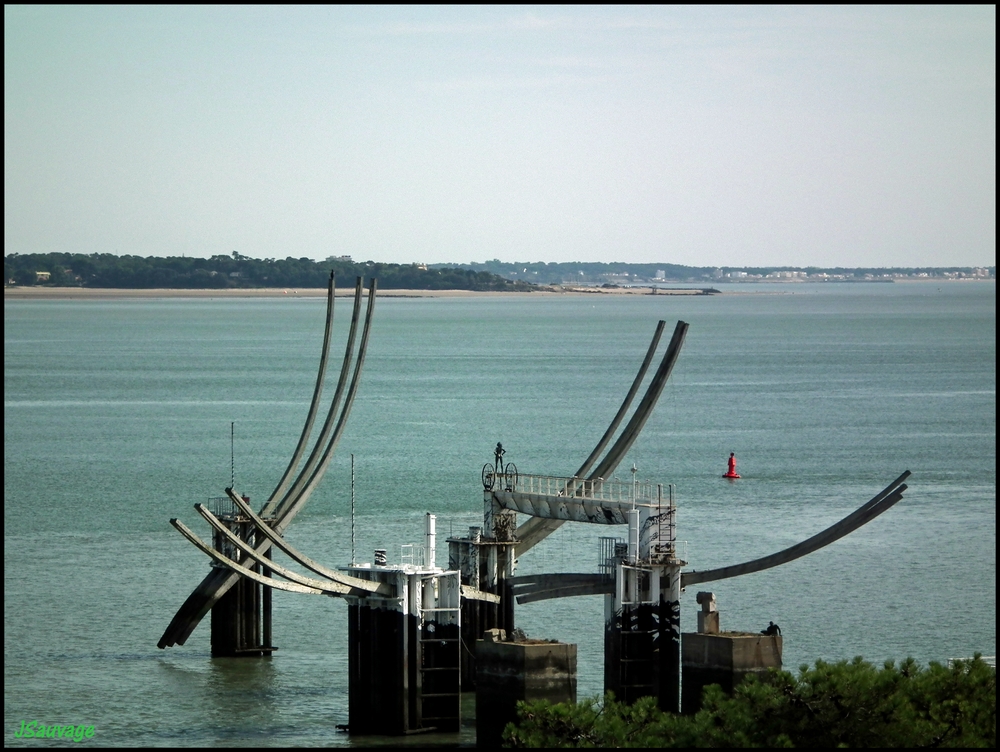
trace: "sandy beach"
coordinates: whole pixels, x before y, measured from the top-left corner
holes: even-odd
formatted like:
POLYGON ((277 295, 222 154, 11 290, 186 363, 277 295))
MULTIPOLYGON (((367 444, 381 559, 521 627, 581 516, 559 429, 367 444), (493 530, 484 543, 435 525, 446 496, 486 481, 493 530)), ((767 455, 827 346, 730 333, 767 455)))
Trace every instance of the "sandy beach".
MULTIPOLYGON (((65 299, 188 298, 213 299, 225 298, 326 297, 326 290, 321 288, 301 289, 286 289, 274 288, 213 290, 205 289, 141 289, 12 286, 3 288, 5 300, 28 299, 65 299)), ((422 290, 408 289, 378 290, 378 297, 433 298, 451 297, 481 297, 502 296, 506 297, 608 294, 613 295, 652 295, 650 287, 613 288, 551 287, 544 290, 525 292, 473 291, 463 290, 422 290)), ((654 294, 663 295, 695 295, 704 294, 701 289, 660 289, 654 294)), ((353 295, 354 288, 343 287, 336 290, 337 297, 345 297, 353 295)))

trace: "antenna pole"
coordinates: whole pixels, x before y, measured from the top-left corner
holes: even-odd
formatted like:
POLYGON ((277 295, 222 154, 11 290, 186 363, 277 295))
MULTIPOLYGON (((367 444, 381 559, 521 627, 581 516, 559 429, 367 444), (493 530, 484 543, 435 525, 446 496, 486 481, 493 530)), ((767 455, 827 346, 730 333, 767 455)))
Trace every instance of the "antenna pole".
POLYGON ((351 457, 351 541, 352 545, 351 552, 351 562, 352 566, 356 563, 355 554, 355 476, 354 455, 352 452, 351 457))
POLYGON ((230 488, 235 489, 235 473, 234 450, 234 426, 235 424, 233 420, 231 423, 231 483, 230 488))

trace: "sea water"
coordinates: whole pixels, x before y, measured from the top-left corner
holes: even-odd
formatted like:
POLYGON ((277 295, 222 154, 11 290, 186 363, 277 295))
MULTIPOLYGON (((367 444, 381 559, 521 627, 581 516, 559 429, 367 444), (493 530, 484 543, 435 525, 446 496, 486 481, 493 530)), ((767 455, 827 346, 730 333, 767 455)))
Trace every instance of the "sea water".
MULTIPOLYGON (((677 319, 691 323, 679 362, 641 436, 618 468, 618 476, 676 485, 679 537, 690 568, 704 569, 747 561, 799 542, 849 514, 905 470, 913 471, 903 501, 855 533, 811 555, 772 570, 690 588, 682 597, 682 627, 694 631, 697 589, 716 592, 723 629, 757 631, 773 620, 784 630, 784 666, 862 656, 875 662, 912 656, 922 663, 995 652, 995 283, 733 285, 717 296, 618 295, 379 299, 358 398, 325 479, 286 534, 292 545, 331 566, 352 560, 351 454, 355 465, 354 557, 369 562, 376 547, 398 562, 402 545, 421 542, 423 514, 437 514, 439 540, 482 522, 481 470, 499 440, 522 473, 571 475, 595 446, 631 385, 658 320, 668 321, 661 352, 677 319), (722 480, 730 451, 737 454, 740 481, 722 480)), ((173 516, 211 537, 192 506, 234 485, 258 504, 269 494, 292 454, 314 386, 323 326, 323 299, 5 300, 4 397, 5 745, 41 742, 14 737, 22 723, 94 725, 94 742, 109 745, 358 745, 381 740, 349 738, 335 729, 347 721, 346 605, 339 599, 275 592, 273 659, 211 659, 207 617, 185 645, 159 651, 155 645, 180 604, 208 571, 208 560, 169 526, 173 516)), ((529 635, 578 644, 580 696, 596 695, 602 689, 603 598, 595 595, 519 606, 516 620, 529 635)), ((622 530, 568 523, 519 561, 519 572, 596 572, 599 537, 622 530)), ((350 317, 350 301, 338 300, 327 397, 331 397, 350 317)))

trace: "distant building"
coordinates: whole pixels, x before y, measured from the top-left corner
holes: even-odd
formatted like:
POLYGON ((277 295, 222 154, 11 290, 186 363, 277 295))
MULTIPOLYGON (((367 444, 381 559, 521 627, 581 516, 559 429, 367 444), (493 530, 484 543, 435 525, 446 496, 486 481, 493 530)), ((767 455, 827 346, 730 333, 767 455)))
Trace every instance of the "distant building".
POLYGON ((47 271, 36 271, 36 282, 45 282, 50 281, 51 273, 47 271))

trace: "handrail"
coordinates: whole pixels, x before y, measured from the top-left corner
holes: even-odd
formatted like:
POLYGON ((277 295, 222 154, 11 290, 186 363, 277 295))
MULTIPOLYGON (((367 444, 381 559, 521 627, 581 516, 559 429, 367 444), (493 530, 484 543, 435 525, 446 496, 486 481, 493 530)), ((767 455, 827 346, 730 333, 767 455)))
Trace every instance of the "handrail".
POLYGON ((515 493, 519 493, 579 500, 583 499, 601 502, 624 503, 636 502, 636 506, 657 508, 658 504, 658 486, 663 485, 648 481, 634 481, 613 479, 569 477, 529 474, 518 474, 516 481, 509 490, 515 493))

